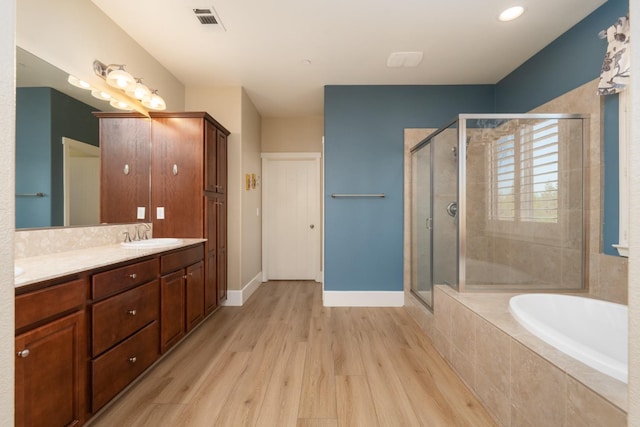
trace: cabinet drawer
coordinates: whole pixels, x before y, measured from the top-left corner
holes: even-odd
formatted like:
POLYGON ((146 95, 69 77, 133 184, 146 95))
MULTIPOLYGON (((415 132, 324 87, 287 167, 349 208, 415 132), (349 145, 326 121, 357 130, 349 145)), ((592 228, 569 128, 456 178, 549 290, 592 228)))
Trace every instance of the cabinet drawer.
POLYGON ((93 275, 92 284, 92 298, 95 300, 152 280, 156 278, 158 274, 158 260, 155 258, 150 260, 133 264, 93 275))
POLYGON ((92 411, 95 412, 103 406, 155 361, 158 356, 159 340, 158 322, 153 322, 139 332, 99 357, 92 361, 92 411))
POLYGON ((72 310, 81 307, 84 303, 86 299, 86 282, 83 278, 73 281, 17 296, 15 299, 15 328, 18 329, 72 310))
POLYGON ((202 243, 200 245, 177 252, 161 256, 161 274, 164 275, 166 274, 195 263, 203 259, 204 255, 204 249, 202 243))
POLYGON ((96 356, 149 323, 159 318, 159 280, 154 281, 130 290, 94 304, 92 308, 92 317, 93 321, 92 328, 93 337, 92 344, 92 355, 96 356))

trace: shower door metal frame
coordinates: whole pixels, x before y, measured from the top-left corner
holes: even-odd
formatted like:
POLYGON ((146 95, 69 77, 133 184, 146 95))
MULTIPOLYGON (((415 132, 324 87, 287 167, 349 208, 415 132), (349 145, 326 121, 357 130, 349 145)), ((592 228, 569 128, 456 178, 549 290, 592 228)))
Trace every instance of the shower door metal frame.
MULTIPOLYGON (((434 132, 410 149, 411 157, 426 145, 429 145, 429 174, 430 178, 429 187, 429 195, 430 199, 429 208, 429 217, 427 218, 429 237, 429 261, 430 265, 429 278, 431 290, 430 293, 430 301, 426 302, 419 293, 414 290, 412 282, 410 288, 412 293, 431 311, 433 311, 434 301, 434 279, 433 281, 434 275, 433 266, 434 262, 433 245, 433 197, 434 185, 433 174, 434 160, 433 145, 430 144, 430 140, 435 134, 434 132)), ((413 240, 413 223, 415 220, 412 215, 411 219, 412 229, 411 237, 413 240)), ((411 246, 413 251, 413 243, 411 246)), ((413 197, 413 190, 412 192, 412 199, 413 197)))
MULTIPOLYGON (((466 243, 467 239, 466 214, 467 210, 466 201, 466 158, 467 120, 527 120, 550 119, 582 119, 582 157, 583 169, 582 190, 583 194, 582 201, 582 267, 582 289, 586 288, 585 279, 586 260, 585 223, 585 203, 586 199, 585 176, 585 156, 584 152, 585 136, 585 124, 590 116, 581 114, 547 114, 543 113, 523 114, 498 114, 489 113, 485 114, 460 114, 447 125, 447 127, 458 121, 458 178, 459 182, 458 191, 458 281, 456 289, 460 292, 470 292, 466 287, 466 243)), ((553 289, 545 289, 545 291, 553 292, 553 289)), ((566 290, 557 289, 566 293, 566 290)))
MULTIPOLYGON (((467 193, 466 188, 467 120, 505 120, 570 119, 577 119, 582 120, 582 226, 581 240, 582 260, 582 288, 577 291, 586 289, 587 263, 588 255, 586 251, 587 246, 585 229, 587 190, 585 183, 587 178, 586 173, 585 136, 589 135, 588 126, 589 115, 581 114, 553 114, 539 113, 527 114, 484 113, 480 114, 459 114, 410 149, 412 155, 427 144, 431 144, 432 140, 439 134, 457 124, 458 140, 458 165, 458 198, 457 213, 458 217, 457 238, 457 283, 448 285, 460 292, 468 291, 466 287, 466 244, 467 238, 466 215, 467 211, 466 200, 467 193)), ((433 250, 431 250, 431 283, 433 288, 433 250)), ((431 203, 430 210, 431 219, 433 217, 433 203, 431 203)), ((433 173, 433 154, 431 158, 431 173, 433 173)), ((433 179, 431 185, 431 195, 433 199, 433 179)), ((554 289, 545 289, 546 292, 554 292, 554 289)), ((566 292, 566 288, 556 290, 566 292)), ((433 239, 433 228, 430 232, 433 239)))

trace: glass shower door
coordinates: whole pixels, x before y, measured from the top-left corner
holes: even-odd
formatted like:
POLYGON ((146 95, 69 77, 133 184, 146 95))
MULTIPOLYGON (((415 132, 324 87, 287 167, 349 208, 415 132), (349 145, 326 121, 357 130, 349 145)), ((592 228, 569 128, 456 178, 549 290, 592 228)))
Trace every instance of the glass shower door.
POLYGON ((412 247, 411 278, 411 288, 414 294, 429 307, 433 307, 432 256, 432 236, 431 181, 431 144, 426 144, 412 154, 412 180, 411 189, 412 193, 411 202, 412 206, 411 219, 411 243, 412 247))

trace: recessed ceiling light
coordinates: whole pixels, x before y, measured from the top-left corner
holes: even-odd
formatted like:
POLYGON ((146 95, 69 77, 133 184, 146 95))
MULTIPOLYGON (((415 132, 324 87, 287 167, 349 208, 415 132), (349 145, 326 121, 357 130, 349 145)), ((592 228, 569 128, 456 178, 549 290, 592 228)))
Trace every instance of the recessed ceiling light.
POLYGON ((521 16, 524 12, 524 8, 520 6, 514 6, 503 11, 499 16, 499 20, 505 22, 513 20, 521 16))

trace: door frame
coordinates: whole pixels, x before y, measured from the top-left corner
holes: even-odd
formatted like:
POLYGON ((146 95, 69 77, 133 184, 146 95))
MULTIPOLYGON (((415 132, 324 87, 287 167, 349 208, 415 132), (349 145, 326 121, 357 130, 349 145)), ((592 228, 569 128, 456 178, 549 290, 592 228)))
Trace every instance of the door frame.
POLYGON ((269 280, 268 263, 269 258, 268 244, 272 237, 268 226, 269 214, 269 199, 268 195, 269 189, 269 163, 275 161, 292 160, 313 161, 314 173, 316 178, 317 186, 315 190, 318 203, 318 209, 316 217, 321 229, 314 240, 313 246, 313 268, 315 272, 315 282, 322 282, 322 274, 321 270, 322 260, 322 236, 324 232, 323 207, 321 194, 321 160, 322 154, 319 152, 284 152, 280 153, 261 153, 262 163, 262 269, 262 281, 265 282, 269 280))

